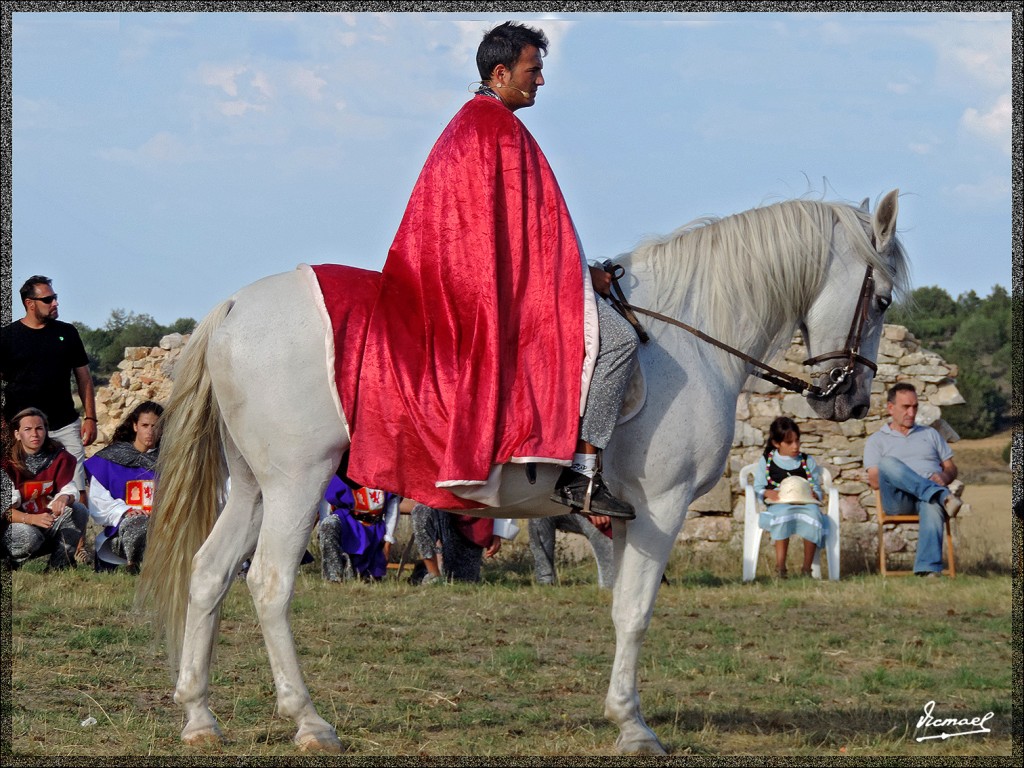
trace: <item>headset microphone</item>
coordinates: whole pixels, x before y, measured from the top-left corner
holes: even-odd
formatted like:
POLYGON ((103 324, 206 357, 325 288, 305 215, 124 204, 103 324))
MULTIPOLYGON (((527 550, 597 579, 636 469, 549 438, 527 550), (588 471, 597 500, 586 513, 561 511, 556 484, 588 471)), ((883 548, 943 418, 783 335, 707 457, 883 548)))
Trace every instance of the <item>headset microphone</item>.
POLYGON ((495 86, 501 88, 510 88, 517 91, 521 93, 524 98, 528 99, 531 97, 529 93, 520 89, 516 87, 499 83, 495 83, 495 86))

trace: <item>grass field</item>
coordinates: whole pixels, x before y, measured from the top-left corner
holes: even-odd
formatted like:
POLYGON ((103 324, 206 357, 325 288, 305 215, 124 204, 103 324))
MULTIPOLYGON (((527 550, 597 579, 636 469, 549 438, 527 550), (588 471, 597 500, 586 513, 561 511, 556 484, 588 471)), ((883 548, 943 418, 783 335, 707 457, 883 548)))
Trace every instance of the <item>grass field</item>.
MULTIPOLYGON (((1011 579, 1008 575, 963 576, 951 581, 857 576, 837 582, 761 580, 744 584, 672 559, 641 659, 640 686, 646 719, 672 753, 679 755, 870 756, 1006 756, 1011 754, 1011 579), (970 719, 992 713, 985 734, 918 740, 943 730, 915 728, 931 700, 934 718, 970 719)), ((321 714, 336 726, 350 756, 611 755, 617 731, 601 715, 614 648, 609 592, 597 589, 592 564, 563 569, 561 587, 534 587, 527 560, 513 555, 487 568, 483 584, 412 586, 392 578, 380 584, 329 585, 321 581, 315 564, 301 569, 292 622, 308 686, 321 714)), ((70 759, 128 755, 294 757, 293 724, 275 715, 273 682, 245 582, 235 581, 225 602, 210 700, 229 741, 220 747, 188 748, 178 740, 183 715, 172 700, 173 682, 143 617, 132 614, 133 577, 84 570, 44 575, 38 562, 3 577, 11 598, 12 696, 3 703, 12 725, 8 756, 70 759)))

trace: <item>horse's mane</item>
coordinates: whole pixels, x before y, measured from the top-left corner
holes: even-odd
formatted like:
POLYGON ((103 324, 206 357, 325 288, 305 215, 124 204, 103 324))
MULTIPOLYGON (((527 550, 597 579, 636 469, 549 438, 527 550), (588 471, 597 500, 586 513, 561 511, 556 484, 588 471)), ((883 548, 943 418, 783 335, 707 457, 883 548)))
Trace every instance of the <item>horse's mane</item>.
POLYGON ((903 247, 895 237, 888 255, 891 261, 878 257, 870 241, 871 217, 866 211, 847 204, 808 200, 790 200, 742 212, 725 218, 704 218, 691 222, 667 236, 646 241, 630 254, 633 260, 645 263, 655 279, 657 311, 678 316, 685 311, 686 296, 700 296, 699 313, 690 315, 705 332, 732 346, 760 355, 789 342, 798 320, 806 314, 824 279, 835 225, 837 221, 865 263, 890 281, 898 295, 907 289, 908 267, 903 247), (762 322, 738 322, 742 316, 760 318, 762 322), (770 338, 769 329, 780 329, 770 338))

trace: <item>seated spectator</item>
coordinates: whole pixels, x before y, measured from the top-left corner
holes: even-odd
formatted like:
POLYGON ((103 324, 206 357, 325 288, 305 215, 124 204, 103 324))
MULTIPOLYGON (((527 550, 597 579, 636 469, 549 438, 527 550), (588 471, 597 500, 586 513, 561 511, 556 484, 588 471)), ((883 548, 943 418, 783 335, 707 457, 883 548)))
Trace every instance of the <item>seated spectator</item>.
POLYGON ((953 450, 935 428, 915 423, 919 405, 915 386, 907 382, 896 382, 887 393, 887 412, 891 420, 865 441, 863 464, 868 473, 868 484, 880 492, 886 515, 915 514, 919 516, 918 540, 913 571, 921 577, 938 578, 943 568, 942 555, 945 519, 956 517, 960 509, 963 483, 957 479, 958 469, 953 459, 953 450))
POLYGON ((777 577, 787 578, 786 562, 790 537, 796 535, 804 540, 803 561, 801 575, 810 576, 816 550, 824 543, 826 519, 820 504, 822 496, 820 471, 813 457, 800 451, 800 431, 795 421, 787 417, 778 417, 770 424, 768 440, 754 476, 754 490, 758 499, 767 505, 767 510, 759 516, 759 527, 768 530, 775 547, 777 577), (783 489, 781 484, 790 477, 801 477, 809 485, 790 490, 791 482, 783 489), (786 491, 785 495, 780 495, 780 490, 786 491))
POLYGON ((159 420, 164 407, 150 400, 136 407, 115 431, 110 445, 85 461, 85 469, 89 481, 88 505, 92 521, 102 527, 95 540, 95 570, 111 570, 123 565, 128 573, 138 573, 145 550, 149 516, 152 510, 155 476, 154 472, 159 450, 159 420))
POLYGON ((13 484, 12 504, 3 516, 2 555, 4 562, 13 570, 32 558, 49 555, 48 571, 76 567, 75 555, 76 547, 86 528, 89 512, 78 500, 80 490, 74 482, 77 460, 56 441, 49 437, 46 415, 37 408, 25 408, 12 417, 10 423, 12 442, 9 454, 4 458, 3 465, 13 484))
POLYGON ((598 571, 598 583, 601 588, 611 588, 614 580, 614 560, 610 519, 605 516, 586 516, 575 513, 530 519, 528 523, 529 542, 534 561, 534 576, 536 584, 551 585, 556 583, 555 550, 556 530, 586 536, 594 553, 598 571))
POLYGON ((439 510, 417 503, 411 511, 414 539, 427 572, 420 583, 427 584, 438 581, 480 582, 482 559, 494 557, 501 548, 502 539, 513 539, 520 529, 511 520, 473 517, 439 510))
POLYGON ((358 577, 364 580, 380 580, 385 576, 398 518, 400 497, 385 491, 358 486, 354 488, 336 474, 329 483, 321 509, 318 531, 321 553, 323 579, 332 582, 340 582, 358 577))

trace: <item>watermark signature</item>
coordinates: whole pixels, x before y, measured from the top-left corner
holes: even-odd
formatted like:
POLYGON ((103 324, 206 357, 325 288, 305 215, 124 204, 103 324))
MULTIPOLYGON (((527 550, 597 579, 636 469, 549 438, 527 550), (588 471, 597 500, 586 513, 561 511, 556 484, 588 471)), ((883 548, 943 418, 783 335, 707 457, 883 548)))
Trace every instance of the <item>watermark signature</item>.
POLYGON ((933 716, 936 701, 929 701, 924 707, 924 715, 918 719, 917 730, 926 729, 944 729, 939 733, 915 737, 917 742, 932 739, 940 739, 944 740, 958 736, 990 733, 991 729, 985 726, 985 723, 994 717, 994 712, 990 711, 984 715, 971 718, 938 718, 933 716))

